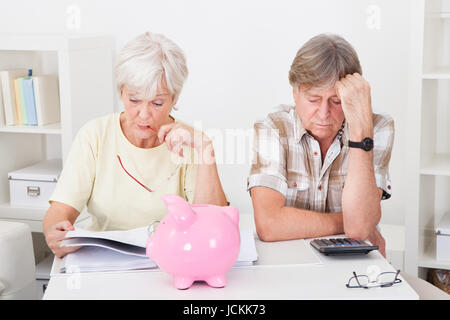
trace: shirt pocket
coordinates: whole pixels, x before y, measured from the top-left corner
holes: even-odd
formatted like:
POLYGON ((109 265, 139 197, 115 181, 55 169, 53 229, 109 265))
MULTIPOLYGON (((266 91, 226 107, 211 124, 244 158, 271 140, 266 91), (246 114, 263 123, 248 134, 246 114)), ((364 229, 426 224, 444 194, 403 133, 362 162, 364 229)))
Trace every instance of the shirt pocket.
POLYGON ((287 183, 288 184, 286 200, 286 206, 305 209, 310 209, 309 198, 310 185, 307 177, 301 177, 294 180, 288 180, 287 183))
POLYGON ((327 212, 342 212, 342 197, 343 189, 345 184, 346 174, 339 174, 337 175, 330 175, 328 183, 327 206, 327 212))

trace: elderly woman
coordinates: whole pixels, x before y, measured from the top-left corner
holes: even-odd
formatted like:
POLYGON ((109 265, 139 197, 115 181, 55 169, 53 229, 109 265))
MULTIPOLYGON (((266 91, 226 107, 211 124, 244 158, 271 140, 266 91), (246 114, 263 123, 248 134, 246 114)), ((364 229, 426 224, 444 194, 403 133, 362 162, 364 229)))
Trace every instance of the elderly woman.
POLYGON ((161 199, 162 194, 177 194, 191 203, 205 203, 219 205, 227 205, 216 167, 212 145, 207 136, 189 126, 174 119, 170 114, 176 103, 188 73, 184 54, 176 44, 162 35, 146 33, 130 41, 119 54, 115 69, 117 88, 124 106, 124 112, 112 114, 89 122, 80 129, 74 141, 55 190, 50 200, 51 205, 43 221, 43 229, 48 246, 56 256, 61 257, 78 248, 60 247, 60 243, 67 231, 73 230, 73 224, 86 204, 91 218, 90 230, 125 230, 144 226, 163 218, 167 211, 161 199))

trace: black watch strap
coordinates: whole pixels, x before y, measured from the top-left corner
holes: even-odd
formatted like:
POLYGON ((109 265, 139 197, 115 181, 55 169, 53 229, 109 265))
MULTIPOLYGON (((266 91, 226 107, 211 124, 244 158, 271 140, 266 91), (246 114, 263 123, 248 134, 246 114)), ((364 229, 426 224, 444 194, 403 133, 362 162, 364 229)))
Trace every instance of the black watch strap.
POLYGON ((348 142, 348 146, 354 148, 358 148, 362 149, 366 151, 369 151, 373 149, 373 139, 366 137, 360 142, 354 142, 349 140, 348 142))

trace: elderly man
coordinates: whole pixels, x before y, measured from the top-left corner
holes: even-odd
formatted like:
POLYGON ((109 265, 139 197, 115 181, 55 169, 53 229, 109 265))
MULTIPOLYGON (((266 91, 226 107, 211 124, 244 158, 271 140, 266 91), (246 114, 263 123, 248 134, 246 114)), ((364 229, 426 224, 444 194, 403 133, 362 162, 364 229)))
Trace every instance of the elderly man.
POLYGON ((363 77, 358 57, 352 46, 344 39, 336 35, 322 34, 311 39, 300 48, 291 66, 289 78, 296 106, 281 106, 279 111, 271 113, 262 121, 256 122, 254 126, 254 157, 247 186, 252 198, 257 233, 263 241, 274 241, 325 236, 344 233, 351 238, 369 241, 379 246, 380 252, 385 255, 385 241, 377 229, 381 216, 380 201, 391 197, 391 186, 388 169, 394 136, 394 122, 389 116, 372 113, 370 86, 363 77))

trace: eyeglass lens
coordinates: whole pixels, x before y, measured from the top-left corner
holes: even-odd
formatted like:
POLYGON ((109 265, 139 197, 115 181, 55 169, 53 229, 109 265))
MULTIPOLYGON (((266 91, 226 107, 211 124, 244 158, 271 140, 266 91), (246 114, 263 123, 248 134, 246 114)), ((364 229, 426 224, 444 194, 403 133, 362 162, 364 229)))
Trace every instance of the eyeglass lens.
POLYGON ((366 275, 358 275, 351 278, 348 285, 352 287, 356 287, 359 286, 363 287, 366 286, 375 285, 384 286, 391 285, 395 282, 397 274, 396 272, 385 272, 379 274, 374 281, 371 281, 369 277, 366 275))

